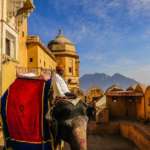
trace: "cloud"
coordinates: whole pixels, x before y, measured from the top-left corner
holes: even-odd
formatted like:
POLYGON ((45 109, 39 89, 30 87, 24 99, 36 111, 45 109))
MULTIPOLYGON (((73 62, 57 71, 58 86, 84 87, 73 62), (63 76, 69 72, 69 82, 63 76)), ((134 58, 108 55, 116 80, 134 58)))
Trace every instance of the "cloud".
MULTIPOLYGON (((82 57, 82 60, 83 58, 85 62, 86 61, 90 62, 91 60, 92 63, 97 65, 98 64, 102 62, 105 58, 104 54, 102 55, 103 54, 99 55, 98 54, 97 52, 92 52, 92 56, 90 52, 87 52, 85 56, 84 54, 82 57)), ((100 53, 100 52, 99 51, 99 53, 100 53)))
MULTIPOLYGON (((118 41, 126 36, 126 34, 129 34, 135 27, 134 25, 138 15, 144 14, 148 16, 150 13, 150 0, 104 0, 106 1, 98 0, 94 0, 96 1, 90 0, 56 0, 54 1, 49 1, 49 5, 53 7, 57 13, 57 15, 61 17, 62 18, 64 17, 65 22, 67 22, 67 26, 65 30, 69 36, 69 37, 73 38, 74 41, 78 43, 85 39, 88 35, 92 37, 92 38, 99 39, 98 35, 99 36, 104 39, 107 37, 107 38, 111 37, 110 35, 114 36, 116 40, 116 42, 118 37, 118 41)), ((137 26, 143 21, 135 23, 137 24, 137 26)))
POLYGON ((136 80, 146 84, 150 84, 150 65, 148 64, 143 64, 145 65, 141 65, 137 67, 135 67, 135 69, 130 72, 130 75, 136 79, 136 80))
POLYGON ((115 51, 112 55, 111 53, 106 54, 98 55, 98 53, 91 56, 89 52, 85 57, 89 63, 86 63, 89 65, 85 66, 85 64, 82 69, 82 75, 85 73, 104 72, 110 75, 114 74, 114 73, 118 72, 126 76, 133 78, 138 81, 142 83, 149 84, 150 84, 150 67, 149 62, 145 63, 141 62, 139 58, 138 62, 137 59, 133 59, 129 57, 128 58, 123 56, 117 57, 115 53, 115 51), (115 57, 113 56, 114 54, 115 56, 115 57), (86 69, 84 68, 87 67, 86 69))
POLYGON ((142 15, 150 17, 150 13, 149 15, 150 11, 150 0, 127 0, 127 3, 129 14, 132 16, 142 15))
POLYGON ((96 17, 101 18, 105 18, 109 16, 108 12, 113 9, 120 9, 125 8, 127 12, 128 13, 134 17, 134 15, 140 14, 141 12, 144 16, 145 15, 149 16, 150 8, 150 0, 54 0, 56 1, 52 1, 48 2, 57 10, 57 13, 62 14, 66 14, 70 9, 70 13, 76 14, 80 16, 80 13, 82 13, 89 15, 93 15, 96 17), (76 9, 76 8, 80 8, 81 9, 76 9), (79 14, 78 12, 79 10, 80 12, 79 14))
POLYGON ((57 35, 58 29, 60 29, 60 27, 58 23, 53 20, 53 21, 48 18, 36 13, 37 12, 34 12, 29 19, 29 34, 37 35, 40 36, 41 40, 46 44, 51 40, 57 35))
POLYGON ((150 38, 150 26, 144 33, 144 37, 146 38, 150 38))
POLYGON ((87 36, 92 36, 92 35, 94 32, 94 30, 91 30, 90 26, 81 20, 77 22, 74 22, 74 23, 70 21, 70 26, 69 30, 68 27, 63 30, 67 31, 64 33, 69 36, 74 42, 74 43, 78 44, 87 38, 87 36))
POLYGON ((62 28, 66 36, 76 44, 81 60, 81 73, 88 73, 97 71, 101 72, 105 72, 111 74, 117 72, 119 72, 132 77, 132 76, 141 81, 145 82, 149 80, 148 75, 150 76, 149 67, 148 63, 150 63, 149 59, 150 37, 150 0, 57 0, 53 1, 49 0, 49 13, 51 13, 52 18, 47 15, 43 16, 38 12, 33 14, 32 19, 30 22, 30 33, 39 34, 45 43, 52 39, 56 36, 58 28, 62 28), (143 71, 142 68, 146 68, 143 71), (98 71, 98 67, 100 68, 98 71))

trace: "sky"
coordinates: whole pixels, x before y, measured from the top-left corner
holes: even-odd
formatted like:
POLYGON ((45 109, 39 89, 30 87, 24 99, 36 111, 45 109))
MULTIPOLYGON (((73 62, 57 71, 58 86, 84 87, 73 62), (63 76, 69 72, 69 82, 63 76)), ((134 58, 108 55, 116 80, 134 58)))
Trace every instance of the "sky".
POLYGON ((42 41, 46 44, 51 40, 54 39, 57 34, 59 29, 62 29, 65 36, 68 38, 76 45, 77 51, 80 57, 80 74, 82 75, 86 73, 105 73, 111 75, 115 73, 120 73, 128 77, 134 78, 138 81, 146 84, 150 84, 150 0, 34 0, 35 9, 29 18, 29 34, 35 35, 39 35, 42 41))

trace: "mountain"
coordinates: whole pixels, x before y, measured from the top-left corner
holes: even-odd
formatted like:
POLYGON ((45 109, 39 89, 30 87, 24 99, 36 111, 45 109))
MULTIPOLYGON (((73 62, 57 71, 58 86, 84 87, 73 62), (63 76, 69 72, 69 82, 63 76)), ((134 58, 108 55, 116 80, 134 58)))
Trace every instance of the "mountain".
POLYGON ((118 73, 115 73, 115 74, 111 76, 104 73, 97 73, 93 74, 87 74, 83 75, 80 79, 80 85, 81 89, 86 90, 90 87, 93 86, 97 86, 103 89, 104 90, 105 90, 109 87, 114 84, 121 86, 122 88, 126 88, 130 86, 131 85, 138 83, 136 80, 132 79, 118 73))

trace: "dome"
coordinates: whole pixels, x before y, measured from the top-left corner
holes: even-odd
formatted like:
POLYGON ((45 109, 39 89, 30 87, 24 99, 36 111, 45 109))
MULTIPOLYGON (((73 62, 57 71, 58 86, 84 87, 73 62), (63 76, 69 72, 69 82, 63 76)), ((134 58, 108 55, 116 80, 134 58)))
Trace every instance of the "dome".
POLYGON ((50 41, 48 45, 55 44, 69 44, 73 45, 73 43, 67 38, 63 35, 62 30, 59 30, 59 32, 55 39, 51 41, 50 41))

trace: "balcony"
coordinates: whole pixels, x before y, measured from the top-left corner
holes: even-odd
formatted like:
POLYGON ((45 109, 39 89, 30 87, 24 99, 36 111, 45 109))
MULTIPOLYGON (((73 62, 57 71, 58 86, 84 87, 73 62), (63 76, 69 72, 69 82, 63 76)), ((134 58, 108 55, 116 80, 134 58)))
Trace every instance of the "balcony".
POLYGON ((16 30, 18 30, 18 25, 22 24, 23 19, 29 16, 29 15, 32 11, 34 9, 34 5, 32 0, 9 0, 7 4, 7 16, 6 20, 7 24, 16 30))
POLYGON ((17 77, 21 76, 25 74, 32 73, 36 75, 37 76, 43 75, 43 74, 51 76, 53 71, 55 71, 48 68, 34 67, 30 68, 26 67, 16 67, 16 73, 17 77))
POLYGON ((9 0, 9 1, 7 5, 7 20, 9 20, 13 17, 19 16, 20 15, 27 16, 31 13, 34 8, 35 8, 32 0, 9 0))
POLYGON ((21 8, 17 10, 17 15, 16 13, 17 16, 20 15, 28 16, 33 10, 35 7, 33 3, 33 0, 26 0, 23 5, 23 7, 21 7, 21 8))
POLYGON ((9 62, 20 63, 14 58, 12 58, 12 57, 5 54, 2 54, 2 63, 3 65, 9 63, 9 62))

